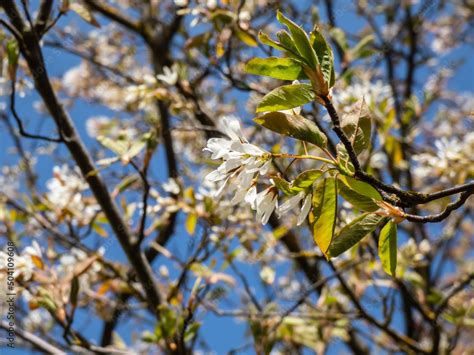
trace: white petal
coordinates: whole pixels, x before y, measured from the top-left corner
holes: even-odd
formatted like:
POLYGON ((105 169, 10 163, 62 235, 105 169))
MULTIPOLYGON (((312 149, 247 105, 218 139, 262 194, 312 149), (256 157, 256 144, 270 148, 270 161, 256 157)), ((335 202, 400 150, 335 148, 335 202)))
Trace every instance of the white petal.
POLYGON ((215 192, 214 197, 218 199, 222 196, 223 193, 228 181, 229 181, 229 178, 227 178, 218 190, 215 192))
POLYGON ((236 141, 240 141, 243 136, 238 118, 235 116, 224 116, 221 120, 220 126, 221 126, 223 131, 233 140, 236 141))
POLYGON ((288 199, 285 203, 282 204, 278 210, 278 213, 279 217, 280 217, 296 207, 304 197, 306 192, 302 191, 288 199))
POLYGON ((277 195, 272 193, 267 195, 273 195, 272 197, 264 207, 263 218, 262 216, 262 221, 261 221, 263 225, 267 224, 268 221, 273 212, 278 205, 277 196, 277 195))
POLYGON ((231 201, 231 202, 232 205, 236 205, 244 201, 247 193, 248 192, 244 189, 238 189, 236 193, 231 201))
POLYGON ((257 190, 255 185, 251 187, 250 188, 247 192, 245 197, 245 201, 250 204, 251 208, 255 210, 256 208, 256 204, 257 190))
POLYGON ((308 214, 312 205, 312 194, 308 194, 305 199, 302 207, 298 217, 297 224, 298 226, 302 224, 305 221, 308 214))
POLYGON ((256 199, 257 211, 257 220, 260 220, 262 224, 266 224, 274 210, 278 206, 277 195, 271 188, 267 188, 267 189, 263 191, 258 194, 256 199))
POLYGON ((215 182, 220 181, 226 178, 227 176, 228 175, 217 170, 215 170, 206 175, 205 180, 212 182, 215 182))
POLYGON ((260 175, 264 175, 267 174, 272 164, 272 160, 271 159, 269 160, 263 164, 263 165, 259 170, 260 175))
POLYGON ((227 160, 218 167, 218 171, 222 173, 228 173, 238 167, 241 166, 242 163, 240 159, 231 159, 227 160))
POLYGON ((247 190, 250 188, 254 175, 253 173, 249 173, 245 170, 242 170, 236 178, 236 184, 238 184, 239 189, 247 190))
POLYGON ((255 156, 261 156, 267 152, 258 147, 252 144, 246 143, 240 145, 240 150, 241 148, 243 153, 255 156))
POLYGON ((222 158, 225 154, 229 153, 231 145, 231 141, 226 139, 220 138, 212 138, 208 140, 207 145, 203 150, 206 151, 213 153, 211 157, 213 160, 222 158))

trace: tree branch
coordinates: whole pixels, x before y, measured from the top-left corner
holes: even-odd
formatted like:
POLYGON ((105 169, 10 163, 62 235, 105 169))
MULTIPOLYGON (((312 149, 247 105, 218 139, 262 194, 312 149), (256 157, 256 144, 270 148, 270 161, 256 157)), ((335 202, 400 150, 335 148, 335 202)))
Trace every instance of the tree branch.
MULTIPOLYGON (((34 334, 22 329, 15 325, 15 333, 21 338, 32 345, 36 349, 42 352, 49 354, 62 355, 66 355, 67 353, 45 341, 39 337, 34 334)), ((9 326, 7 321, 1 320, 0 327, 7 331, 9 330, 9 326)))
POLYGON ((143 36, 146 36, 146 33, 142 24, 138 22, 131 19, 118 11, 113 7, 102 1, 99 2, 94 0, 84 0, 85 3, 93 10, 100 13, 106 17, 122 25, 132 31, 143 36))
MULTIPOLYGON (((19 44, 20 50, 24 57, 32 74, 36 88, 54 120, 63 138, 68 149, 91 189, 109 222, 127 257, 138 277, 147 296, 148 305, 154 314, 158 316, 158 307, 161 298, 150 266, 141 252, 133 247, 133 237, 118 208, 107 189, 105 184, 95 166, 90 155, 79 136, 75 125, 56 95, 49 78, 43 59, 41 48, 36 36, 31 30, 21 24, 16 27, 21 29, 22 40, 19 44)), ((11 20, 17 22, 22 20, 14 17, 5 4, 11 4, 11 2, 1 2, 11 20)))
MULTIPOLYGON (((406 207, 425 203, 461 192, 464 192, 469 195, 474 193, 474 182, 470 182, 466 184, 433 193, 422 193, 411 191, 406 191, 396 188, 395 186, 386 184, 362 170, 360 163, 349 139, 342 129, 339 117, 331 101, 328 97, 322 97, 326 108, 333 124, 333 129, 348 152, 349 158, 355 169, 355 177, 372 185, 385 193, 390 193, 394 194, 399 198, 395 200, 389 196, 385 196, 386 200, 399 206, 406 207)), ((453 209, 451 209, 446 215, 427 218, 426 222, 436 222, 446 218, 453 209)), ((416 218, 420 216, 409 215, 415 222, 423 221, 423 219, 416 218)), ((456 205, 454 209, 459 207, 468 198, 464 195, 463 201, 460 205, 456 205)))

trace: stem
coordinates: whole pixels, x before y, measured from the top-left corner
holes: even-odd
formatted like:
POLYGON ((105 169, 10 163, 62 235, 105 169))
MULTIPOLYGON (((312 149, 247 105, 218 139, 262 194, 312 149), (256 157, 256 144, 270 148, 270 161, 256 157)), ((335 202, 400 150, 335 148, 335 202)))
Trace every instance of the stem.
POLYGON ((308 159, 320 161, 329 164, 336 166, 338 164, 337 163, 334 159, 332 160, 316 156, 310 155, 306 155, 286 154, 279 154, 275 153, 274 155, 272 152, 271 156, 274 158, 281 158, 300 159, 308 159))

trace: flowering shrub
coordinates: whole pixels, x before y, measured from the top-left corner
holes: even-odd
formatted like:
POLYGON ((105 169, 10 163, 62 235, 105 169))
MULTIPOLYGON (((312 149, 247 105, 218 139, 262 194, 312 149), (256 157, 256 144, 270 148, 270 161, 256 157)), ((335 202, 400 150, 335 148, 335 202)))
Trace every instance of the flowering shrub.
POLYGON ((472 346, 472 257, 474 173, 473 96, 465 79, 474 63, 466 53, 471 40, 472 8, 466 1, 342 2, 167 0, 134 1, 130 0, 0 1, 0 108, 2 163, 0 174, 0 290, 15 294, 0 325, 9 335, 8 346, 48 353, 292 353, 468 353, 472 346))

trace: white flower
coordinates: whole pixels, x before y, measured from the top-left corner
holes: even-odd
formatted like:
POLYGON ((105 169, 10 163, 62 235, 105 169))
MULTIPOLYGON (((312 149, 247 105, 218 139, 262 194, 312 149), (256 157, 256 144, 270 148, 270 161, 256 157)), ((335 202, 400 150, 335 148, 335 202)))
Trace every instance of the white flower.
POLYGON ((180 190, 180 186, 177 183, 175 179, 171 178, 166 182, 162 184, 162 186, 165 191, 175 195, 179 194, 180 190))
POLYGON ((62 214, 62 211, 66 209, 74 215, 73 223, 83 225, 87 224, 95 215, 99 208, 93 199, 87 197, 82 193, 88 190, 88 185, 81 176, 78 168, 70 170, 66 164, 61 167, 57 166, 53 167, 53 178, 48 180, 46 184, 48 191, 46 195, 49 202, 54 206, 55 210, 62 214))
POLYGON ((42 252, 40 247, 36 240, 34 240, 31 246, 28 246, 24 248, 23 253, 31 256, 35 256, 41 258, 42 258, 42 252))
POLYGON ((298 215, 297 225, 301 225, 305 221, 308 214, 310 210, 312 203, 312 193, 308 194, 307 195, 305 191, 301 191, 295 195, 290 198, 283 204, 279 208, 277 212, 279 219, 283 215, 294 209, 304 198, 304 202, 298 215))
POLYGON ((257 194, 255 203, 256 209, 256 218, 264 225, 267 223, 270 217, 273 212, 278 206, 278 198, 277 200, 278 195, 274 186, 270 186, 270 187, 261 192, 257 194))
POLYGON ((280 206, 277 212, 278 212, 278 216, 280 217, 296 207, 304 197, 306 192, 302 191, 297 194, 291 197, 284 203, 280 206))
POLYGON ((273 283, 275 279, 275 271, 271 268, 268 266, 264 266, 260 272, 260 276, 261 278, 265 283, 270 285, 273 284, 273 283))
POLYGON ((426 255, 430 253, 431 251, 431 246, 429 241, 425 239, 426 240, 421 241, 421 243, 419 245, 419 250, 422 254, 426 255))
POLYGON ((188 0, 174 0, 174 4, 178 7, 184 7, 188 5, 188 0))
POLYGON ((165 66, 163 69, 163 74, 160 74, 156 76, 157 79, 165 83, 170 86, 171 86, 175 85, 178 79, 177 65, 173 64, 174 65, 170 68, 165 66))
POLYGON ((251 144, 244 138, 237 118, 233 116, 227 116, 222 119, 222 130, 227 134, 230 139, 222 138, 212 138, 208 140, 207 146, 202 150, 212 152, 211 159, 222 159, 223 163, 218 168, 207 175, 205 179, 211 182, 215 182, 224 181, 220 188, 216 191, 215 197, 220 197, 231 178, 235 180, 229 189, 238 191, 233 200, 235 204, 243 201, 247 201, 246 195, 246 191, 252 187, 254 178, 257 173, 264 175, 267 173, 271 165, 270 154, 264 150, 256 146, 251 144))
POLYGON ((101 134, 101 130, 105 127, 110 126, 112 122, 110 118, 106 116, 96 116, 89 118, 86 122, 86 130, 89 136, 93 138, 95 138, 101 134))
POLYGON ((169 271, 168 269, 165 265, 161 265, 159 268, 159 272, 162 277, 164 278, 168 278, 169 276, 169 271))

